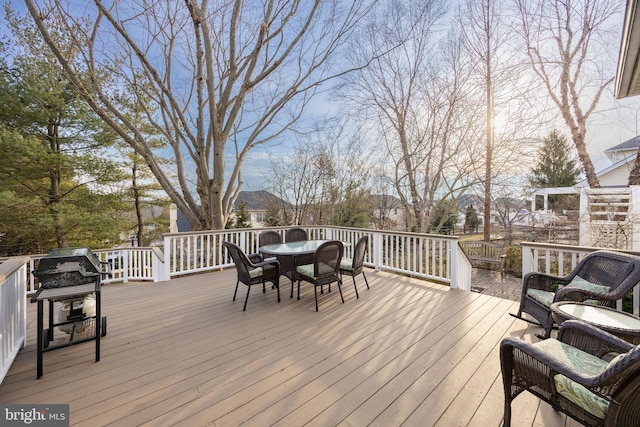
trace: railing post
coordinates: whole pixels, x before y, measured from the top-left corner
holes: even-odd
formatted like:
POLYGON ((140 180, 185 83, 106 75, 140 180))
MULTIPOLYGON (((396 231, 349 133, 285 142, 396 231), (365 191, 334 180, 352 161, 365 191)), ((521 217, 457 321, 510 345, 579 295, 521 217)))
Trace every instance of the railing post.
POLYGON ((128 283, 129 275, 130 259, 130 255, 128 250, 123 250, 123 258, 122 256, 123 262, 123 283, 128 283))
POLYGON ((382 263, 383 248, 382 239, 382 233, 378 232, 373 232, 373 262, 375 271, 380 271, 382 263))
POLYGON ((172 251, 171 242, 171 238, 172 237, 165 235, 163 239, 164 255, 164 261, 163 265, 164 275, 163 273, 164 280, 170 280, 171 276, 170 265, 171 267, 171 255, 172 251))
POLYGON ((579 220, 579 245, 584 246, 590 246, 589 225, 590 218, 589 213, 588 192, 587 188, 580 188, 579 220))
POLYGON ((533 271, 532 249, 528 247, 523 244, 521 244, 522 254, 522 274, 523 276, 529 272, 533 271))
POLYGON ((459 281, 458 274, 459 270, 458 263, 458 253, 459 253, 457 240, 455 241, 448 241, 446 242, 450 261, 447 266, 448 272, 448 276, 450 279, 450 286, 453 290, 459 288, 459 281))

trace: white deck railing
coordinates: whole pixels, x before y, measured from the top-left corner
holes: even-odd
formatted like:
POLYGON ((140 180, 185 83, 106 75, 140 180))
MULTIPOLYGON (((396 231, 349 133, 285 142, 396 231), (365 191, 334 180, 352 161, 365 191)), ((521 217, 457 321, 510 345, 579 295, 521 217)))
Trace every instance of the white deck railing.
POLYGON ((0 263, 0 384, 2 382, 20 348, 25 345, 26 335, 26 293, 28 257, 14 257, 0 263))
MULTIPOLYGON (((335 227, 304 227, 311 239, 335 239, 346 243, 345 256, 350 257, 357 240, 364 235, 369 235, 369 245, 364 264, 373 268, 441 282, 448 284, 453 288, 470 290, 471 265, 457 245, 457 237, 425 234, 393 232, 335 227)), ((215 270, 232 266, 232 262, 222 245, 222 241, 230 241, 238 245, 248 254, 258 252, 258 237, 264 228, 165 234, 164 239, 164 260, 165 276, 169 277, 215 270)), ((284 235, 287 227, 268 229, 277 231, 284 235)))
MULTIPOLYGON (((522 271, 523 275, 529 272, 540 272, 557 276, 565 276, 576 267, 580 260, 586 255, 602 248, 587 247, 529 242, 521 242, 522 252, 522 271)), ((640 283, 634 287, 633 294, 633 313, 640 316, 640 283)), ((617 310, 622 310, 622 302, 620 299, 617 303, 617 310)), ((619 251, 632 254, 640 255, 638 252, 626 251, 619 251)))
MULTIPOLYGON (((108 264, 112 276, 104 279, 102 283, 137 281, 165 281, 175 276, 219 270, 233 265, 221 242, 227 240, 236 243, 247 253, 258 252, 258 234, 266 229, 235 229, 229 230, 166 234, 164 238, 164 252, 158 248, 121 248, 95 251, 101 261, 108 264)), ((373 268, 436 281, 448 284, 453 288, 471 290, 471 265, 457 243, 457 237, 348 228, 328 227, 305 227, 311 239, 334 239, 346 242, 345 255, 350 257, 356 242, 363 235, 369 235, 369 245, 365 260, 366 265, 373 268)), ((26 333, 26 310, 27 296, 36 290, 33 272, 43 254, 26 257, 17 257, 0 260, 0 384, 19 349, 24 345, 26 333)), ((598 249, 585 247, 524 242, 522 246, 522 260, 523 274, 534 271, 561 276, 568 274, 583 256, 598 249)), ((635 286, 633 300, 633 313, 640 315, 640 286, 635 286)), ((268 229, 278 231, 284 235, 285 227, 268 229)))

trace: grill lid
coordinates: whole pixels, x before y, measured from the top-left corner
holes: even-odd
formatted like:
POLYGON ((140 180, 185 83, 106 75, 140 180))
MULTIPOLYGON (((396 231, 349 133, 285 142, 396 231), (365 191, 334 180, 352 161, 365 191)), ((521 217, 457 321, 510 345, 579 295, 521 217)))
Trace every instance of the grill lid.
POLYGON ((38 268, 33 273, 38 279, 43 288, 52 288, 79 285, 94 282, 99 279, 101 272, 99 258, 88 248, 61 248, 50 251, 48 255, 42 258, 39 263, 38 268))

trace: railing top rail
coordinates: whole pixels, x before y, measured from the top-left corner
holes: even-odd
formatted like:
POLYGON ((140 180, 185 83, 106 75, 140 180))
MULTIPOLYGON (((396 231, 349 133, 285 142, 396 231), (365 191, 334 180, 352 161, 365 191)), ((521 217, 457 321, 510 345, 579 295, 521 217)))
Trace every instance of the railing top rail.
POLYGON ((635 255, 640 255, 640 252, 636 251, 617 249, 612 248, 592 247, 573 245, 554 244, 535 242, 521 242, 520 246, 547 250, 552 249, 563 251, 586 252, 591 252, 601 250, 608 250, 635 255))
MULTIPOLYGON (((443 240, 448 240, 457 241, 459 237, 434 233, 422 233, 402 231, 396 231, 372 229, 337 226, 302 225, 299 226, 299 227, 310 229, 327 229, 342 230, 354 232, 372 233, 389 234, 407 236, 421 236, 436 237, 443 240)), ((166 233, 162 235, 165 237, 177 237, 189 235, 201 235, 215 233, 227 233, 252 231, 257 232, 268 230, 285 230, 295 226, 289 226, 267 227, 255 228, 235 229, 213 230, 206 230, 171 233, 166 233)))
POLYGON ((14 273, 24 265, 28 263, 31 257, 27 256, 17 256, 4 259, 0 264, 0 283, 4 282, 14 273))

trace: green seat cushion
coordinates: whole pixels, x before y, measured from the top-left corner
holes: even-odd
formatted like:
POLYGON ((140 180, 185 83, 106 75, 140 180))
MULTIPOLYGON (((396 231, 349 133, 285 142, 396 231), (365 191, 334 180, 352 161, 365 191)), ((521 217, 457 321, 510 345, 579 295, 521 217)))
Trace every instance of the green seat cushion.
POLYGON ((302 275, 309 277, 314 277, 314 265, 312 264, 304 264, 306 265, 301 265, 296 268, 297 272, 302 275))
POLYGON ((527 289, 527 295, 533 299, 548 307, 552 304, 554 299, 555 293, 548 291, 541 290, 537 289, 527 289))
POLYGON ((253 279, 259 277, 263 275, 263 269, 262 267, 259 267, 249 270, 249 277, 253 279))
POLYGON ((340 267, 340 269, 345 270, 352 270, 353 261, 351 258, 347 258, 343 257, 341 260, 340 267))
MULTIPOLYGON (((306 264, 297 267, 296 269, 298 273, 308 277, 315 278, 314 273, 314 264, 306 264)), ((319 277, 328 275, 334 273, 334 268, 327 264, 322 262, 318 264, 318 269, 319 277)))
MULTIPOLYGON (((592 283, 578 276, 576 276, 571 282, 566 285, 568 287, 584 290, 591 292, 605 294, 610 292, 610 287, 592 283)), ((533 299, 548 307, 554 302, 555 292, 536 289, 527 289, 527 295, 533 299)), ((564 286, 559 284, 553 284, 550 289, 558 290, 563 288, 564 286)), ((590 303, 597 304, 597 300, 584 301, 590 303)))
POLYGON ((567 287, 576 288, 581 290, 585 290, 591 292, 605 294, 610 292, 611 288, 607 286, 595 284, 588 281, 578 276, 575 276, 570 283, 566 285, 567 287))
MULTIPOLYGON (((534 345, 562 363, 588 376, 595 376, 601 374, 610 364, 597 357, 554 339, 548 339, 534 344, 534 345)), ((588 389, 563 375, 559 374, 554 376, 554 383, 557 392, 568 400, 597 417, 603 419, 606 413, 608 402, 604 399, 588 390, 588 389)))

